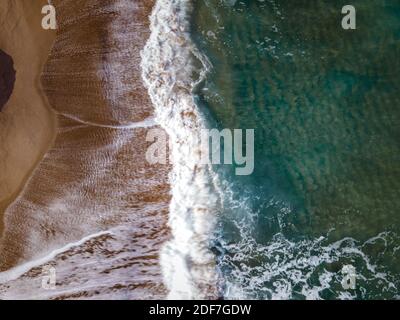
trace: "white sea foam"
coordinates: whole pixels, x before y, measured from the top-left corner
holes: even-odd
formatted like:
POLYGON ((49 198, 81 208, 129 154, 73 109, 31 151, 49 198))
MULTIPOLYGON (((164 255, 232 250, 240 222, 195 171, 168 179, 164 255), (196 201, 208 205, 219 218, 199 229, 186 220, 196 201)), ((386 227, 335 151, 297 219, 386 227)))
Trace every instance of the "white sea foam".
POLYGON ((34 268, 45 264, 53 260, 57 256, 73 248, 78 247, 82 245, 90 240, 97 238, 104 235, 112 235, 112 231, 103 231, 85 237, 80 240, 76 242, 70 243, 62 247, 55 250, 40 258, 28 262, 6 271, 0 273, 0 285, 10 281, 17 279, 34 268))
POLYGON ((372 299, 395 299, 400 283, 397 274, 390 272, 382 261, 394 260, 399 237, 396 233, 388 231, 383 232, 363 242, 350 237, 345 237, 339 240, 333 240, 334 229, 319 237, 286 238, 284 230, 287 226, 287 217, 295 213, 285 202, 272 199, 266 205, 280 208, 280 212, 275 213, 279 231, 268 241, 259 230, 260 211, 252 206, 255 196, 252 192, 249 198, 243 191, 239 195, 228 179, 219 181, 225 191, 223 199, 224 210, 219 220, 222 224, 220 230, 229 230, 228 234, 216 234, 218 247, 221 254, 218 255, 218 269, 222 272, 221 293, 225 299, 271 299, 275 300, 298 299, 372 299), (345 264, 354 266, 356 274, 356 290, 347 291, 342 285, 343 276, 342 269, 345 264))
POLYGON ((220 196, 217 185, 217 180, 210 165, 200 164, 199 155, 205 151, 201 149, 201 129, 206 128, 206 122, 198 110, 192 93, 197 84, 203 79, 209 67, 207 59, 201 55, 189 37, 189 18, 192 8, 191 2, 183 0, 158 0, 151 16, 151 35, 142 53, 142 73, 144 81, 156 110, 156 120, 169 134, 172 145, 171 153, 173 168, 170 176, 172 192, 169 223, 172 231, 173 239, 166 244, 161 253, 161 262, 165 283, 170 292, 169 299, 198 299, 215 298, 217 294, 217 277, 214 254, 209 250, 209 243, 212 236, 220 204, 220 196), (197 64, 203 65, 200 69, 196 68, 197 64))
POLYGON ((328 236, 297 241, 292 241, 288 239, 281 233, 276 234, 269 243, 259 243, 251 234, 251 230, 246 222, 239 222, 235 224, 240 233, 241 239, 233 243, 220 242, 225 254, 219 260, 219 267, 229 271, 224 280, 224 298, 229 299, 265 299, 282 300, 299 298, 313 300, 323 299, 327 292, 335 299, 377 298, 373 292, 368 292, 364 287, 375 287, 379 297, 384 291, 389 297, 398 291, 398 284, 395 276, 382 270, 382 266, 373 261, 364 250, 365 246, 379 240, 386 244, 388 240, 395 235, 385 232, 362 243, 349 237, 333 242, 327 240, 328 236), (346 291, 341 284, 342 277, 341 266, 350 262, 356 266, 357 291, 346 291), (326 269, 335 265, 340 269, 332 270, 326 269), (256 260, 258 265, 253 265, 256 260))
POLYGON ((63 113, 57 113, 57 114, 69 119, 73 120, 87 126, 90 126, 104 128, 116 129, 125 130, 140 128, 145 128, 154 127, 156 124, 155 120, 153 117, 149 117, 141 121, 135 122, 129 124, 123 125, 109 125, 88 121, 83 120, 78 117, 71 115, 63 113))

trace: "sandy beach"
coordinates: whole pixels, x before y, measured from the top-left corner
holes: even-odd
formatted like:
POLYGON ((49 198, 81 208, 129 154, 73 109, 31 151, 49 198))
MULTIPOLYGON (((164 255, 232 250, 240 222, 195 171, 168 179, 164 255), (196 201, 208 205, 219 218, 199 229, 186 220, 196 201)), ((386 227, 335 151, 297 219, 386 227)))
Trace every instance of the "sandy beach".
MULTIPOLYGON (((55 127, 55 117, 41 88, 40 81, 40 75, 49 53, 55 37, 55 32, 51 30, 44 31, 41 26, 41 7, 48 2, 44 0, 31 1, 27 0, 1 1, 0 6, 0 20, 2 24, 0 32, 0 48, 13 58, 16 71, 16 81, 12 95, 0 114, 0 218, 5 209, 15 198, 28 178, 51 144, 54 137, 55 127)), ((0 233, 3 228, 0 224, 0 233)))
MULTIPOLYGON (((53 2, 57 10, 57 36, 41 77, 42 86, 57 119, 54 142, 25 184, 9 178, 15 188, 7 196, 19 195, 6 210, 4 216, 5 227, 0 244, 0 270, 6 272, 0 273, 0 298, 18 298, 69 299, 126 298, 139 299, 164 297, 166 293, 163 287, 158 255, 162 244, 170 237, 167 226, 169 201, 168 166, 149 166, 144 155, 150 143, 145 141, 149 128, 156 126, 152 118, 153 108, 141 78, 140 53, 149 35, 149 17, 154 1, 130 1, 60 0, 53 2), (49 264, 58 269, 57 291, 41 291, 39 275, 43 266, 49 264), (125 127, 137 123, 137 128, 125 127), (24 186, 22 190, 16 186, 24 186)), ((41 129, 49 128, 41 137, 44 150, 52 140, 54 124, 48 108, 44 108, 48 119, 40 118, 41 129)), ((32 148, 38 160, 43 153, 38 151, 39 143, 32 143, 25 148, 18 148, 16 158, 26 160, 25 153, 32 148)), ((13 127, 14 132, 6 135, 12 137, 22 134, 13 127)), ((12 112, 12 100, 5 111, 12 112)), ((38 68, 34 76, 37 81, 40 73, 38 68)), ((13 56, 18 69, 18 58, 13 56)), ((14 94, 15 101, 18 92, 16 87, 14 94)))

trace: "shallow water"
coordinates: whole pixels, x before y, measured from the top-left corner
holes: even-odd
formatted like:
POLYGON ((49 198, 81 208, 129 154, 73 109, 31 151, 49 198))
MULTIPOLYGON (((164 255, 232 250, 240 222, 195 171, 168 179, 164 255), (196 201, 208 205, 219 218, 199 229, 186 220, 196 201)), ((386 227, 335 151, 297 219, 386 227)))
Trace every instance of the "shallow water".
POLYGON ((322 0, 314 1, 222 1, 200 0, 195 3, 191 35, 202 52, 208 56, 213 67, 206 80, 197 93, 198 104, 211 123, 216 123, 219 128, 255 128, 255 173, 248 177, 233 176, 231 168, 217 168, 225 186, 225 209, 219 220, 215 243, 221 275, 221 293, 228 298, 354 298, 398 298, 400 279, 400 214, 399 125, 400 20, 400 4, 396 1, 352 1, 357 10, 357 30, 346 31, 341 28, 343 2, 322 0), (354 265, 357 276, 356 290, 345 290, 341 284, 344 265, 354 265))

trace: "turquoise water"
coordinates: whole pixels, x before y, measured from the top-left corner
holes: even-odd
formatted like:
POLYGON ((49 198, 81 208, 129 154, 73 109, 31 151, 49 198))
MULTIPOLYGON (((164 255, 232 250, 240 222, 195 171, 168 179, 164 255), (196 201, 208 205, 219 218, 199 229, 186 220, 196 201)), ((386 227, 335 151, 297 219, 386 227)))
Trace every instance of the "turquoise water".
POLYGON ((215 244, 221 276, 221 293, 225 298, 292 299, 319 298, 391 299, 400 297, 400 93, 400 3, 396 0, 352 0, 357 12, 357 30, 342 30, 341 25, 341 10, 347 1, 313 0, 240 1, 230 0, 197 0, 193 20, 193 38, 214 67, 197 93, 198 105, 219 128, 255 129, 255 172, 249 177, 235 176, 229 168, 218 168, 225 187, 226 197, 215 244), (356 273, 356 288, 345 290, 342 285, 342 268, 346 265, 354 266, 356 273))

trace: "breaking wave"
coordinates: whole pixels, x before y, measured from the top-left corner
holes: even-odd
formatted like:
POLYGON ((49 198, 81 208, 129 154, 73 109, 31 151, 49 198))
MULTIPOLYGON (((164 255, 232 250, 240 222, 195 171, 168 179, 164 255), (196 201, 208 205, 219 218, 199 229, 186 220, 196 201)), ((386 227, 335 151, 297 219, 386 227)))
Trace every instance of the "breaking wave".
MULTIPOLYGON (((398 242, 400 237, 394 232, 385 231, 365 241, 361 241, 348 236, 335 241, 331 235, 335 230, 331 230, 326 234, 316 237, 304 237, 296 239, 290 239, 282 231, 277 233, 268 241, 259 241, 255 229, 258 214, 250 209, 245 199, 239 202, 227 194, 224 200, 232 207, 236 207, 235 213, 230 212, 228 217, 223 218, 219 221, 229 221, 231 236, 220 234, 217 239, 218 247, 218 267, 223 278, 220 290, 225 299, 269 299, 276 300, 299 299, 317 300, 334 299, 346 300, 359 299, 398 299, 398 290, 400 283, 397 275, 388 271, 385 265, 396 260, 399 252, 398 242), (345 266, 352 266, 355 270, 356 290, 349 290, 343 286, 345 266)), ((222 224, 219 229, 227 229, 222 224)), ((292 211, 286 207, 282 209, 292 211)))
POLYGON ((170 177, 172 197, 170 208, 169 224, 172 232, 172 238, 163 248, 160 259, 165 283, 169 291, 169 299, 204 299, 217 297, 217 277, 215 256, 209 248, 220 206, 220 194, 216 177, 210 164, 200 164, 199 157, 203 152, 201 144, 201 130, 207 127, 207 122, 199 111, 194 99, 193 90, 201 83, 210 67, 209 62, 198 50, 190 38, 190 15, 192 8, 190 1, 178 0, 158 0, 151 16, 151 35, 142 53, 142 75, 155 108, 156 120, 168 133, 171 144, 171 157, 173 168, 170 177))

